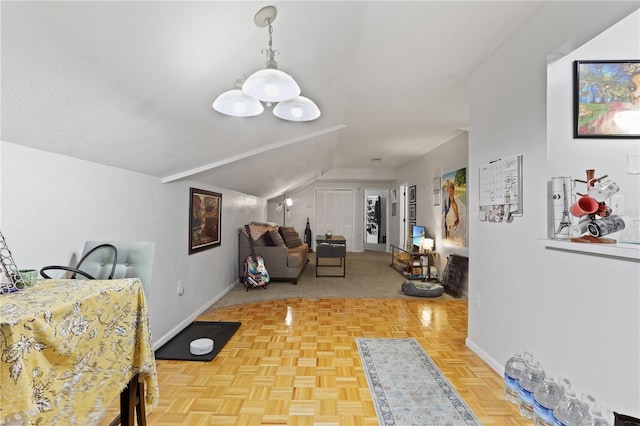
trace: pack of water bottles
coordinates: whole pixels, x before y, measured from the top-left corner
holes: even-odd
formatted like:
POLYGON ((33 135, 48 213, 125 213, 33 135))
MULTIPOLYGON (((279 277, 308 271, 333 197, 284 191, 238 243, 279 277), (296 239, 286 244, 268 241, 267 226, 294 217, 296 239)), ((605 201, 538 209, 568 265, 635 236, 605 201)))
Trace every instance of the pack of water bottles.
POLYGON ((562 378, 556 380, 551 376, 546 375, 540 363, 534 360, 529 352, 515 354, 505 365, 504 385, 505 399, 509 402, 519 406, 520 413, 525 417, 533 421, 536 426, 611 426, 613 418, 611 412, 603 409, 591 395, 582 396, 578 398, 568 379, 562 378))

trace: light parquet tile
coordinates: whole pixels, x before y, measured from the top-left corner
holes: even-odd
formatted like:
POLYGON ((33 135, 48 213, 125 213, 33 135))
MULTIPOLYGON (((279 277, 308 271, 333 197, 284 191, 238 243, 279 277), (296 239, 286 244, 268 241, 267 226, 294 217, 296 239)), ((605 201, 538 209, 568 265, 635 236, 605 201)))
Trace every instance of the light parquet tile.
MULTIPOLYGON (((202 315, 198 321, 241 321, 242 326, 211 363, 157 360, 160 389, 160 404, 154 409, 148 408, 147 425, 153 426, 204 425, 378 425, 375 409, 355 343, 356 337, 416 338, 484 425, 518 425, 532 423, 519 415, 518 408, 504 401, 502 378, 465 346, 467 331, 467 300, 301 299, 284 299, 233 306, 202 315)), ((117 407, 113 407, 105 417, 104 425, 117 413, 117 407)))

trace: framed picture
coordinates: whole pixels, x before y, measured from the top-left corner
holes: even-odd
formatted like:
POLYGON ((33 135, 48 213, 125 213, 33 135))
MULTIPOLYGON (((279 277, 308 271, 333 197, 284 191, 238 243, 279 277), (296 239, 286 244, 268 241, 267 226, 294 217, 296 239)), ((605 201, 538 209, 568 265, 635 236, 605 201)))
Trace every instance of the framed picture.
POLYGON ((573 128, 574 138, 604 138, 608 139, 621 138, 640 138, 640 60, 617 60, 613 61, 574 61, 573 108, 573 128))
POLYGON ((391 205, 391 214, 392 216, 396 216, 397 214, 397 203, 395 202, 394 201, 391 205))
POLYGON ((433 193, 440 192, 441 188, 441 179, 438 175, 438 177, 433 178, 433 193))
POLYGON ((433 195, 433 206, 439 206, 440 204, 440 191, 436 192, 435 192, 431 195, 433 195))
POLYGON ((415 221, 416 219, 416 204, 410 204, 409 207, 409 220, 411 221, 415 221))
POLYGON ((398 201, 397 200, 397 191, 395 188, 391 190, 391 198, 392 202, 398 201))
POLYGON ((189 254, 191 254, 217 246, 221 245, 221 207, 222 195, 218 193, 194 188, 190 188, 189 229, 189 254))
POLYGON ((416 186, 414 185, 409 187, 409 203, 415 203, 416 201, 416 186))

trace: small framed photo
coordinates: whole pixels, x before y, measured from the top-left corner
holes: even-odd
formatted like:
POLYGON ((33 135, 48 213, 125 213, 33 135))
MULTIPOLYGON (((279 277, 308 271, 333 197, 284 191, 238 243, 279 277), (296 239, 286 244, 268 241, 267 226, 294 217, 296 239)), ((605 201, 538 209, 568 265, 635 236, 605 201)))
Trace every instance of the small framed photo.
POLYGON ((396 216, 397 214, 397 203, 395 202, 394 201, 391 205, 391 214, 392 216, 396 216))
POLYGON ((437 192, 439 193, 441 189, 441 179, 438 175, 438 177, 433 178, 433 191, 431 192, 435 193, 437 192))
POLYGON ((433 192, 433 206, 439 206, 440 204, 440 191, 436 192, 433 192))
POLYGON ((415 221, 416 219, 416 204, 410 204, 409 207, 409 221, 415 221))
POLYGON ((640 138, 640 60, 610 60, 606 61, 574 61, 573 104, 573 128, 574 138, 635 139, 640 138))
POLYGON ((416 201, 416 185, 414 185, 409 187, 409 203, 415 203, 416 201))
POLYGON ((221 245, 221 225, 222 195, 218 193, 194 188, 190 188, 189 229, 189 254, 191 254, 221 245))

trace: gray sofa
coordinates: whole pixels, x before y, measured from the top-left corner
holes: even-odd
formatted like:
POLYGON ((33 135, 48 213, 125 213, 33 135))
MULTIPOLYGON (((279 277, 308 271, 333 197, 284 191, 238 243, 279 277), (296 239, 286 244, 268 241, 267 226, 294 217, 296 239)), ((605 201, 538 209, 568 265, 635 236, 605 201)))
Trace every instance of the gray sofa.
MULTIPOLYGON (((299 235, 293 227, 281 227, 274 224, 250 223, 249 228, 254 240, 256 255, 260 255, 264 260, 265 266, 272 280, 279 281, 290 281, 295 285, 307 264, 309 247, 306 243, 301 242, 299 235)), ((241 281, 244 273, 244 262, 251 253, 250 242, 245 228, 238 228, 239 263, 238 267, 239 277, 241 281)))

